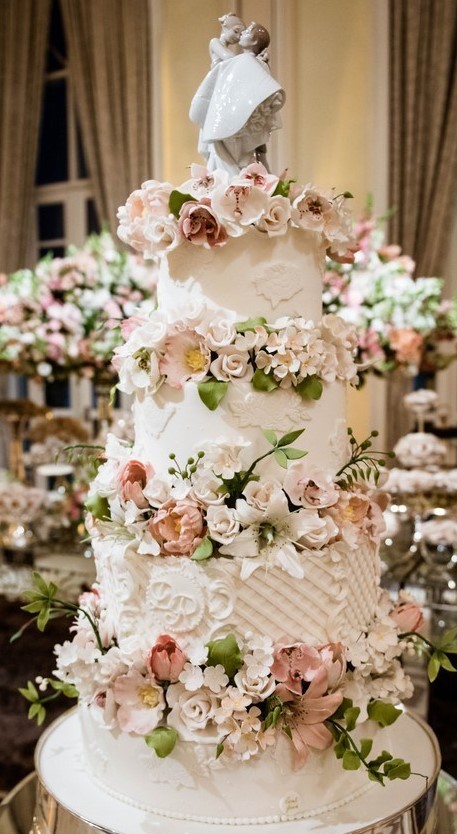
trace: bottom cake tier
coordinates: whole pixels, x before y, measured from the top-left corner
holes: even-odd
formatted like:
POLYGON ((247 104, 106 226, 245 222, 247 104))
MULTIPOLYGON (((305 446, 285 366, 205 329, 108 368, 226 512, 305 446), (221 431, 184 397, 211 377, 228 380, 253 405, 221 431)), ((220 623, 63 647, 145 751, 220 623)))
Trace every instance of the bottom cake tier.
MULTIPOLYGON (((151 834, 156 831, 165 834, 226 834, 251 834, 257 825, 267 823, 268 834, 309 834, 318 830, 327 834, 388 834, 412 831, 422 834, 431 834, 435 828, 434 804, 440 761, 438 745, 430 729, 415 716, 405 713, 398 721, 390 739, 394 755, 407 755, 414 774, 405 782, 389 782, 385 786, 369 783, 365 790, 360 790, 360 782, 351 791, 346 780, 347 799, 336 800, 338 777, 333 769, 320 773, 320 778, 315 780, 314 794, 307 797, 309 811, 302 819, 282 821, 274 815, 257 820, 243 820, 239 811, 247 799, 262 787, 255 774, 244 774, 242 763, 238 765, 238 779, 237 792, 230 795, 227 790, 224 800, 232 810, 231 816, 217 822, 213 820, 204 821, 206 794, 210 793, 211 782, 201 785, 200 821, 189 820, 190 813, 186 805, 186 793, 177 785, 167 791, 171 814, 165 817, 145 808, 132 797, 125 796, 106 785, 103 765, 94 771, 94 761, 89 763, 80 719, 76 710, 72 710, 52 725, 43 736, 37 748, 36 761, 39 783, 33 834, 83 834, 99 831, 109 834, 151 834)), ((133 758, 126 762, 124 749, 114 753, 108 750, 119 769, 121 783, 124 773, 124 792, 138 779, 147 784, 147 772, 141 773, 141 765, 127 780, 126 773, 134 765, 133 758)), ((303 785, 302 795, 276 771, 277 793, 288 798, 288 809, 293 814, 291 802, 301 802, 309 786, 303 785)), ((149 784, 149 804, 154 804, 163 793, 163 784, 149 784)), ((354 773, 342 773, 343 779, 354 777, 354 773)))

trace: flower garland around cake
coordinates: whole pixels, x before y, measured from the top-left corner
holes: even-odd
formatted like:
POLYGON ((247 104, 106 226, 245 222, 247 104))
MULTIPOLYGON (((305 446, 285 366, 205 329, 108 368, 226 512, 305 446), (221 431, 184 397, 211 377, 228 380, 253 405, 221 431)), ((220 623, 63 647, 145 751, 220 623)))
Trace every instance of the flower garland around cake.
POLYGON ((232 180, 224 170, 209 171, 203 166, 196 164, 191 165, 191 177, 176 188, 171 183, 149 180, 131 194, 118 212, 120 238, 148 258, 167 253, 187 241, 192 245, 208 248, 224 246, 234 237, 239 237, 253 227, 269 236, 284 235, 291 226, 319 235, 324 247, 337 256, 344 256, 353 244, 351 216, 346 205, 346 198, 353 196, 347 192, 339 194, 310 185, 299 185, 284 172, 280 177, 270 174, 261 163, 253 163, 244 168, 232 180))
POLYGON ((227 312, 218 312, 197 301, 193 309, 164 311, 156 310, 147 317, 135 316, 123 323, 121 329, 126 341, 115 350, 113 364, 119 374, 118 388, 125 393, 140 395, 156 392, 163 383, 179 390, 188 381, 196 382, 201 400, 211 410, 215 410, 226 394, 230 383, 247 382, 256 390, 293 389, 305 400, 320 399, 324 384, 342 380, 357 384, 357 368, 353 358, 357 348, 357 337, 354 327, 336 315, 327 315, 318 323, 302 318, 283 317, 271 324, 261 317, 239 322, 227 312))
MULTIPOLYGON (((160 759, 170 755, 179 741, 214 744, 214 758, 224 762, 247 760, 276 745, 281 737, 289 738, 296 767, 304 766, 310 753, 332 748, 346 770, 365 768, 370 779, 380 782, 410 777, 410 764, 386 751, 371 757, 372 739, 353 736, 357 723, 369 719, 384 727, 394 723, 402 711, 395 704, 412 694, 412 686, 401 665, 401 655, 406 649, 419 648, 429 654, 429 676, 433 680, 441 668, 453 670, 448 654, 457 652, 456 629, 442 636, 435 646, 418 632, 423 617, 417 604, 403 593, 395 603, 381 590, 375 615, 362 634, 358 627, 342 642, 318 645, 229 633, 206 643, 180 640, 162 633, 145 652, 139 643, 120 648, 99 590, 96 586, 75 604, 59 599, 56 586, 35 574, 33 591, 28 592, 26 609, 42 631, 51 617, 75 615, 74 639, 56 647, 57 667, 53 677, 31 681, 20 691, 30 703, 29 716, 43 722, 48 702, 62 695, 78 698, 108 726, 142 738, 160 759)), ((151 465, 132 459, 130 447, 111 439, 89 500, 92 535, 118 538, 141 554, 169 559, 188 558, 205 563, 210 556, 240 558, 245 579, 257 568, 277 565, 295 577, 302 577, 301 559, 324 552, 328 542, 350 549, 356 547, 359 531, 377 541, 384 527, 378 493, 370 494, 369 484, 377 480, 383 462, 371 446, 373 434, 361 444, 349 432, 350 458, 333 481, 326 473, 304 467, 305 452, 291 445, 303 432, 290 432, 279 439, 272 430, 263 431, 270 448, 247 467, 242 463, 246 447, 210 444, 181 466, 171 453, 170 482, 156 476, 151 465), (271 477, 258 480, 256 465, 271 455, 287 472, 283 485, 271 477)))
POLYGON ((146 264, 143 259, 118 250, 108 232, 92 235, 81 249, 70 247, 63 258, 44 257, 33 270, 24 269, 9 275, 0 276, 0 368, 6 372, 14 372, 41 379, 49 379, 74 373, 90 377, 114 373, 111 368, 111 357, 114 349, 121 341, 119 328, 120 322, 133 314, 140 304, 145 309, 153 309, 155 305, 156 266, 152 263, 146 264))
POLYGON ((457 357, 457 311, 456 300, 442 300, 443 281, 435 277, 413 278, 416 263, 407 255, 403 254, 400 246, 386 243, 382 225, 386 218, 375 218, 369 205, 366 212, 355 226, 357 249, 352 263, 338 263, 333 260, 327 259, 323 296, 324 312, 338 314, 356 327, 359 339, 357 362, 368 371, 383 375, 401 367, 414 375, 417 371, 434 372, 447 367, 457 357))

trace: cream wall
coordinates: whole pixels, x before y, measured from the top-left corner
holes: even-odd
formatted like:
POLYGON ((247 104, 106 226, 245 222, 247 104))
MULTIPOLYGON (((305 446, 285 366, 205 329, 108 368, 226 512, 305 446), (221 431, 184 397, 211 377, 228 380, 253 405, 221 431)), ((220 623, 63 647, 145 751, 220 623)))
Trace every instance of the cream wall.
MULTIPOLYGON (((186 168, 197 157, 197 128, 190 123, 187 115, 192 95, 209 68, 208 41, 219 33, 218 16, 229 10, 238 11, 246 22, 255 19, 265 24, 272 34, 271 56, 272 72, 285 86, 287 99, 283 114, 284 128, 271 144, 272 167, 279 170, 287 166, 302 179, 335 186, 339 191, 349 189, 354 195, 353 208, 357 212, 363 208, 368 192, 375 193, 375 208, 382 213, 386 207, 387 17, 386 0, 241 0, 237 3, 215 0, 203 3, 192 0, 152 0, 155 17, 155 40, 160 49, 160 103, 157 112, 156 136, 161 136, 161 169, 153 175, 178 183, 187 177, 186 168)), ((366 390, 351 393, 349 420, 359 436, 375 423, 382 431, 382 391, 369 396, 366 390)))

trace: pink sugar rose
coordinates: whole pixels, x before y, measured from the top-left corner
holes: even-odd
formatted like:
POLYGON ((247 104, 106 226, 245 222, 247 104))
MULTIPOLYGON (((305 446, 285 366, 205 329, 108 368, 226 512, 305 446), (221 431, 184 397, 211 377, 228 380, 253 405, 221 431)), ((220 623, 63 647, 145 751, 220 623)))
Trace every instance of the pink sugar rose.
POLYGON ((323 665, 323 661, 317 649, 304 643, 282 644, 275 646, 273 663, 271 667, 271 672, 276 681, 280 682, 288 690, 297 695, 301 695, 303 691, 303 683, 311 681, 323 665))
POLYGON ((378 251, 378 255, 381 259, 385 261, 389 261, 394 260, 400 256, 401 252, 401 247, 397 244, 386 244, 379 247, 378 251))
POLYGON ((147 483, 148 479, 154 475, 154 468, 149 464, 146 465, 139 461, 135 460, 129 460, 125 465, 118 476, 121 488, 122 498, 126 501, 133 501, 139 509, 145 509, 149 507, 149 503, 144 496, 143 491, 147 483))
POLYGON ((297 769, 304 765, 311 750, 324 750, 330 747, 333 741, 333 737, 329 729, 323 723, 334 714, 343 700, 343 695, 339 691, 328 695, 328 675, 325 667, 321 666, 304 693, 298 697, 292 694, 285 685, 281 684, 276 688, 276 694, 286 703, 286 713, 284 720, 290 729, 295 750, 295 759, 294 764, 297 769))
POLYGON ((127 341, 133 331, 146 323, 146 320, 142 317, 138 315, 134 315, 126 319, 121 322, 121 333, 124 340, 127 341))
POLYGON ((300 461, 289 467, 285 476, 283 484, 284 490, 295 505, 315 509, 325 508, 336 504, 339 498, 340 490, 335 484, 329 473, 300 461))
POLYGON ((158 637, 157 641, 150 651, 147 661, 147 667, 157 680, 174 683, 178 681, 179 676, 183 669, 187 659, 183 652, 173 638, 166 634, 158 637))
POLYGON ((201 509, 196 502, 188 499, 175 500, 169 499, 159 509, 149 523, 149 531, 160 546, 162 555, 184 556, 190 557, 201 542, 204 536, 204 523, 201 509))
POLYGON ((391 328, 389 334, 390 347, 397 353, 396 359, 400 362, 416 365, 419 365, 421 357, 424 341, 423 335, 419 333, 412 328, 391 328))
POLYGON ((179 214, 178 227, 181 234, 192 244, 198 246, 203 246, 206 248, 225 245, 228 237, 226 231, 219 221, 211 207, 211 202, 209 198, 203 197, 199 202, 189 201, 185 202, 182 206, 179 214))
POLYGON ((400 600, 390 613, 390 616, 394 621, 400 633, 414 632, 418 630, 422 624, 424 619, 422 611, 419 605, 413 600, 408 598, 400 600))
POLYGON ((169 200, 173 187, 170 183, 153 180, 149 180, 142 183, 141 190, 141 196, 148 213, 154 216, 167 216, 169 213, 169 200))

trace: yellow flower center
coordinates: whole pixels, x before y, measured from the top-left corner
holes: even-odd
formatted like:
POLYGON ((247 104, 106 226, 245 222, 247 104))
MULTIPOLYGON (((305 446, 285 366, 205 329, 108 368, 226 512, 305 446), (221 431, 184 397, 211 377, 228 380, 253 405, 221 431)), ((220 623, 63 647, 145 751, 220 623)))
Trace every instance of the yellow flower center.
POLYGON ((140 690, 140 698, 143 704, 147 707, 152 708, 156 707, 159 701, 159 695, 157 689, 151 685, 145 687, 140 690))
POLYGON ((206 363, 206 359, 204 355, 197 349, 199 348, 189 349, 185 355, 185 359, 188 366, 191 371, 194 372, 202 371, 205 367, 206 363))

